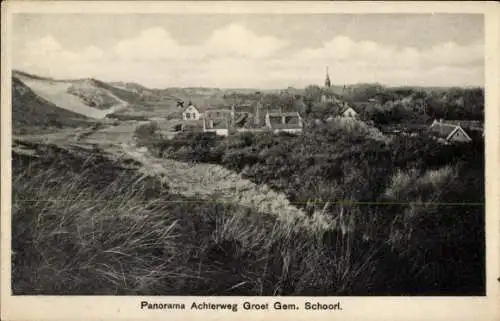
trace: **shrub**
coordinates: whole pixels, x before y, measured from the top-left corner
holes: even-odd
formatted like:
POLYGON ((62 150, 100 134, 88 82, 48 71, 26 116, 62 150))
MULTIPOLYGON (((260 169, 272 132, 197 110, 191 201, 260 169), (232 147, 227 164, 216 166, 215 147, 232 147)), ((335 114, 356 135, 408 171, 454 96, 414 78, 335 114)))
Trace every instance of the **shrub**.
POLYGON ((134 132, 134 136, 137 146, 144 146, 149 147, 156 142, 162 140, 161 136, 158 132, 159 128, 158 124, 154 121, 150 121, 150 122, 137 126, 134 132))

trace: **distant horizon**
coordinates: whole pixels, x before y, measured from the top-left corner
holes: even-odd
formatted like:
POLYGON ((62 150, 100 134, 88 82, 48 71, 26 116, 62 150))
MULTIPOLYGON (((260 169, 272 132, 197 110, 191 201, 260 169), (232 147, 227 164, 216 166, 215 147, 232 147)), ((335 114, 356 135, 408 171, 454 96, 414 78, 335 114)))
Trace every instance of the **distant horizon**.
MULTIPOLYGON (((110 84, 115 83, 127 83, 139 85, 149 90, 182 89, 208 89, 231 90, 243 90, 248 91, 252 90, 259 91, 281 91, 289 89, 303 90, 310 85, 316 85, 323 89, 324 86, 317 84, 310 84, 303 87, 294 87, 290 86, 279 88, 269 88, 247 87, 223 87, 201 86, 177 86, 155 87, 149 87, 139 82, 133 80, 129 81, 119 80, 108 80, 94 77, 72 78, 54 78, 19 69, 12 69, 12 72, 18 72, 26 74, 30 76, 56 81, 73 81, 89 79, 93 79, 110 84)), ((474 85, 454 86, 410 85, 390 85, 378 82, 357 82, 359 83, 345 84, 337 84, 333 83, 330 87, 341 87, 345 86, 347 87, 365 85, 379 85, 388 88, 403 88, 407 87, 412 88, 440 88, 444 89, 453 88, 461 88, 465 89, 474 88, 479 88, 484 89, 484 86, 474 85)))
POLYGON ((323 85, 328 66, 331 82, 336 84, 379 83, 389 86, 452 87, 481 87, 485 85, 484 28, 484 16, 477 14, 297 14, 291 15, 261 14, 14 14, 13 21, 11 50, 13 67, 56 78, 95 78, 107 81, 138 82, 149 88, 184 87, 236 88, 259 88, 264 89, 293 87, 302 88, 310 84, 323 85))

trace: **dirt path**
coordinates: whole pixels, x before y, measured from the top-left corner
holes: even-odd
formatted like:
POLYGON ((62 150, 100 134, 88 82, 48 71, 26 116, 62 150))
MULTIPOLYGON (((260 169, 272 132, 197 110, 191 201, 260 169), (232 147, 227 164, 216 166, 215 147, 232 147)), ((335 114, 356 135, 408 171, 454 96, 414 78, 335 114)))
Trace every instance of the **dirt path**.
POLYGON ((158 175, 169 187, 173 193, 204 199, 216 197, 219 201, 241 204, 262 212, 274 214, 287 219, 296 218, 305 218, 303 211, 290 204, 285 195, 274 191, 265 185, 258 185, 219 165, 198 163, 193 164, 167 159, 158 159, 148 154, 145 148, 140 149, 128 144, 122 144, 123 152, 129 157, 143 164, 142 172, 151 175, 158 175))
MULTIPOLYGON (((224 202, 240 204, 261 212, 276 215, 284 221, 291 221, 299 218, 309 225, 316 225, 326 226, 330 223, 320 216, 316 215, 309 218, 302 210, 290 204, 285 194, 274 191, 266 185, 258 185, 219 165, 202 163, 189 163, 168 159, 157 158, 149 154, 146 148, 139 148, 133 145, 130 140, 131 134, 115 136, 120 139, 113 142, 103 140, 103 135, 109 134, 109 129, 93 131, 90 135, 82 135, 86 138, 79 142, 75 137, 75 132, 60 132, 48 138, 67 145, 85 143, 89 143, 93 145, 99 145, 114 158, 121 159, 132 159, 137 161, 143 166, 138 170, 145 174, 160 177, 168 186, 173 193, 195 198, 211 200, 215 199, 224 202)), ((117 127, 118 135, 125 128, 117 127)), ((76 136, 80 136, 83 132, 79 132, 76 136)))

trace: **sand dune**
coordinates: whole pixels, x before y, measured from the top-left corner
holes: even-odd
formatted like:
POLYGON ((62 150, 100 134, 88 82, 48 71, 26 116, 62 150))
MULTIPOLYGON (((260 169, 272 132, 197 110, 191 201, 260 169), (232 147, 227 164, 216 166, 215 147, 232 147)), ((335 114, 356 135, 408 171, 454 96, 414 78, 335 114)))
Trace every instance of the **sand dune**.
POLYGON ((103 119, 106 115, 127 107, 127 103, 117 97, 111 92, 107 92, 108 95, 114 99, 117 103, 111 107, 106 109, 98 109, 85 104, 84 100, 76 95, 69 93, 68 90, 73 86, 77 85, 80 90, 96 90, 88 80, 66 81, 61 81, 31 77, 23 74, 15 74, 16 77, 32 90, 35 94, 59 107, 78 114, 97 119, 103 119))

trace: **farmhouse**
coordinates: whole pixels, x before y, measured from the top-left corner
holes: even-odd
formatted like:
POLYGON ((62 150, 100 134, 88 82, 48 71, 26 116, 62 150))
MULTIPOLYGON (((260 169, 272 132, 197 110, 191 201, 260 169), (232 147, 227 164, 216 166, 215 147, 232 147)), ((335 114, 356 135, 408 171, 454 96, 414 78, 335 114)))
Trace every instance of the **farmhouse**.
POLYGON ((202 118, 203 116, 203 110, 199 107, 196 106, 192 104, 190 104, 183 110, 182 115, 182 119, 185 120, 198 120, 202 118))
POLYGON ((218 119, 223 118, 229 120, 234 118, 234 114, 233 110, 229 109, 209 109, 205 110, 203 117, 207 119, 218 119))
POLYGON ((460 125, 457 125, 443 122, 442 120, 434 120, 434 121, 429 128, 429 131, 437 138, 443 142, 447 143, 466 142, 471 142, 472 140, 470 136, 466 132, 460 125))
POLYGON ((359 113, 352 107, 344 103, 344 107, 341 109, 340 114, 343 117, 353 118, 357 118, 359 117, 359 113))
POLYGON ((353 107, 349 105, 345 102, 343 102, 342 105, 337 107, 338 109, 325 119, 329 122, 333 120, 333 119, 340 118, 348 118, 360 120, 360 113, 356 110, 360 110, 356 107, 353 107))
POLYGON ((216 119, 203 118, 203 131, 206 132, 212 132, 220 136, 228 136, 229 132, 229 121, 225 118, 214 118, 216 119))
POLYGON ((267 112, 265 118, 265 123, 267 127, 275 133, 282 132, 294 133, 298 133, 302 132, 303 125, 303 121, 301 117, 298 112, 290 112, 286 113, 278 112, 267 112))

